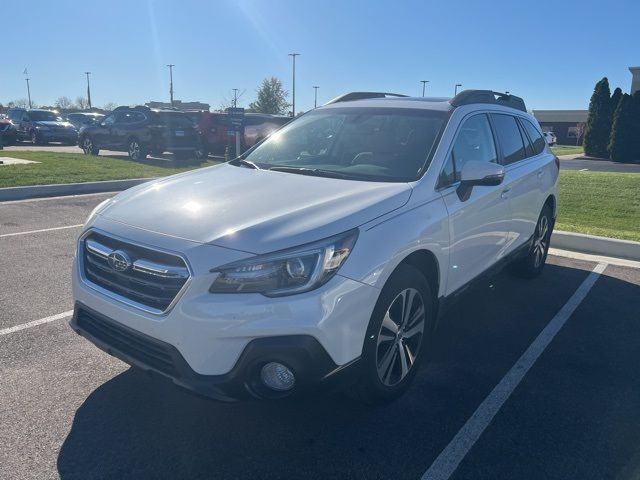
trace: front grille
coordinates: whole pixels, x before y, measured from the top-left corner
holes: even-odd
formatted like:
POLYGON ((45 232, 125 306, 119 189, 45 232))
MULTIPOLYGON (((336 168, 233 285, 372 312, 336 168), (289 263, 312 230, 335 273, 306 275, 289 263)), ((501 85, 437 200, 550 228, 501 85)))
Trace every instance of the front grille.
POLYGON ((83 272, 86 280, 123 298, 150 309, 155 313, 161 313, 169 307, 189 278, 189 271, 183 259, 178 256, 133 244, 93 231, 82 240, 83 272))
POLYGON ((175 366, 171 352, 167 344, 138 333, 113 321, 107 319, 80 308, 76 315, 76 323, 82 329, 102 343, 106 348, 110 347, 141 363, 168 375, 176 377, 179 373, 175 366))

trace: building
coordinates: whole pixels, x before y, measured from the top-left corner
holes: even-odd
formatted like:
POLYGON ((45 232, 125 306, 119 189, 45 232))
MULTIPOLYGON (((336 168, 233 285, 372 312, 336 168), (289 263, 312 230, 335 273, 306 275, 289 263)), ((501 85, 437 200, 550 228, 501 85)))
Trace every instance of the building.
MULTIPOLYGON (((210 109, 210 105, 205 103, 194 101, 196 102, 183 102, 180 100, 174 100, 173 104, 173 108, 181 110, 204 110, 208 111, 210 109)), ((167 102, 160 102, 152 101, 144 104, 150 108, 162 109, 163 108, 170 108, 172 107, 171 103, 167 102)))
POLYGON ((583 128, 580 126, 586 124, 588 116, 588 110, 533 110, 533 114, 540 124, 543 131, 548 132, 553 132, 556 136, 558 145, 582 145, 583 128))
MULTIPOLYGON (((587 121, 588 115, 588 110, 533 110, 533 114, 536 118, 544 131, 552 132, 556 135, 558 144, 565 145, 581 145, 584 127, 587 121)), ((635 67, 629 67, 632 77, 630 92, 632 94, 640 89, 640 66, 635 67)))

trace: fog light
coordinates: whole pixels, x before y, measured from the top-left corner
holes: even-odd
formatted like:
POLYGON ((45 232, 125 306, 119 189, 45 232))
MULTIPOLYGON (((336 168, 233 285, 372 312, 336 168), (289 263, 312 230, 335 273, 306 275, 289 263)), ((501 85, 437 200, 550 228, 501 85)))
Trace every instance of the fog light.
POLYGON ((266 387, 278 391, 287 391, 293 388, 295 383, 295 377, 292 371, 284 365, 276 362, 271 362, 264 365, 261 370, 261 380, 266 387))

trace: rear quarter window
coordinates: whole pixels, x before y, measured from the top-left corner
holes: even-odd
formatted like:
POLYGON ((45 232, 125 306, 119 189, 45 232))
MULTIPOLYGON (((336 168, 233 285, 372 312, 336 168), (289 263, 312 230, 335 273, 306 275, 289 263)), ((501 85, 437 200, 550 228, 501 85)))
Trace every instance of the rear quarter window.
POLYGON ((529 120, 525 119, 521 119, 521 123, 522 123, 529 137, 533 143, 534 154, 539 154, 543 152, 545 148, 545 140, 540 132, 529 120))

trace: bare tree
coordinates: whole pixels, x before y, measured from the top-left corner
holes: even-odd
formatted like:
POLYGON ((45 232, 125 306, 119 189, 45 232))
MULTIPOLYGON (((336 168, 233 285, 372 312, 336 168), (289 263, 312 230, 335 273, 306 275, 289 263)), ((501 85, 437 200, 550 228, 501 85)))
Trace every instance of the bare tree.
POLYGON ((112 102, 108 102, 101 108, 106 111, 111 111, 115 109, 118 105, 116 103, 112 102))
POLYGON ((81 96, 80 96, 76 98, 76 104, 79 110, 84 110, 88 108, 88 102, 86 98, 81 96))
POLYGON ((236 94, 234 91, 230 91, 226 96, 222 98, 220 105, 221 110, 225 110, 231 107, 235 107, 239 104, 242 97, 245 94, 246 90, 241 90, 243 91, 236 94))
POLYGON ((75 104, 73 102, 69 97, 64 96, 57 98, 54 104, 57 108, 64 110, 75 108, 75 104))
POLYGON ((16 99, 11 101, 6 105, 10 108, 12 107, 23 108, 27 108, 29 107, 29 103, 27 99, 23 98, 19 99, 16 99))
POLYGON ((576 126, 576 131, 575 129, 576 135, 576 145, 580 145, 580 140, 584 133, 585 127, 585 123, 578 123, 576 126))

